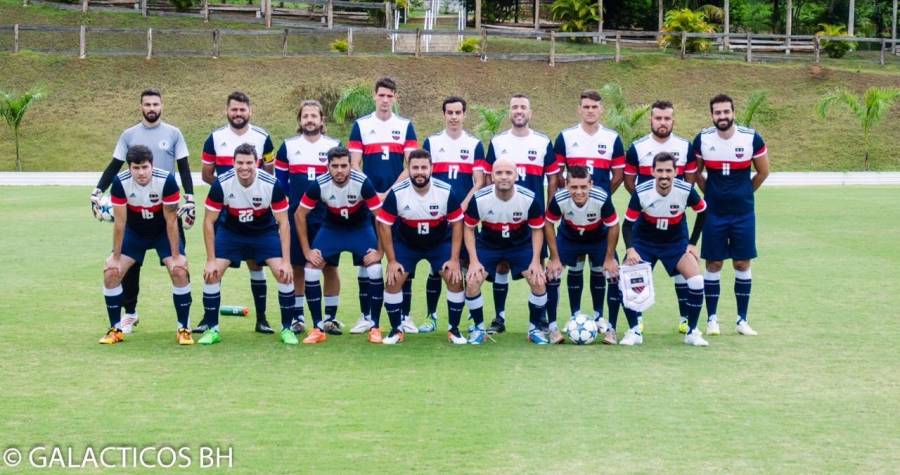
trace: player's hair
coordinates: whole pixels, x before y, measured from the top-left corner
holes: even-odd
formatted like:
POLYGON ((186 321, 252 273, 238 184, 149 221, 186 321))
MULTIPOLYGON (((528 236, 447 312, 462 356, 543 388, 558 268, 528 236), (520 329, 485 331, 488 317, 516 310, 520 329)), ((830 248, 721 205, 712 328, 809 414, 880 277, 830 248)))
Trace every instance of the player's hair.
POLYGON ((255 146, 249 143, 245 143, 238 146, 235 150, 232 156, 243 155, 251 155, 255 160, 258 159, 257 151, 255 146))
POLYGON ((590 99, 598 102, 602 102, 602 98, 598 91, 592 89, 583 90, 580 94, 579 102, 584 99, 590 99))
POLYGON ((658 152, 653 158, 652 166, 654 170, 657 164, 657 163, 664 162, 672 162, 674 167, 676 163, 675 157, 671 154, 667 152, 658 152))
POLYGON ((226 105, 230 104, 232 100, 242 103, 247 104, 245 105, 250 106, 250 100, 248 96, 242 92, 236 91, 228 95, 226 105))
POLYGON ((396 83, 392 77, 386 76, 382 76, 377 79, 374 86, 374 90, 377 94, 378 88, 385 88, 390 90, 394 93, 397 93, 397 88, 396 83))
POLYGON ((461 103, 462 105, 463 112, 466 112, 467 108, 467 103, 462 97, 454 95, 450 95, 452 96, 447 96, 444 100, 442 104, 442 112, 446 112, 446 105, 454 103, 461 103))
POLYGON ((517 93, 512 96, 511 96, 510 100, 515 99, 525 99, 530 101, 530 100, 527 95, 526 95, 522 93, 517 93))
POLYGON ((141 94, 140 99, 142 103, 144 97, 149 96, 155 96, 160 98, 161 101, 161 95, 160 91, 156 88, 147 88, 141 92, 141 94))
POLYGON ((572 178, 579 179, 590 178, 587 167, 583 165, 574 165, 567 167, 567 181, 572 178))
POLYGON ((716 94, 710 101, 710 111, 712 114, 714 104, 720 103, 724 103, 726 102, 730 104, 732 112, 734 109, 734 104, 732 98, 725 94, 716 94))
POLYGON ((345 147, 341 146, 337 146, 328 150, 327 155, 327 161, 329 164, 336 158, 340 158, 345 157, 350 158, 350 151, 345 147))
POLYGON ((298 109, 297 116, 298 124, 297 131, 298 133, 302 131, 302 127, 299 123, 301 119, 302 110, 306 107, 314 107, 318 108, 319 114, 323 121, 322 129, 322 133, 324 133, 324 111, 323 107, 319 101, 310 99, 302 101, 298 109))
POLYGON ((133 145, 126 151, 126 162, 129 164, 137 164, 149 161, 152 166, 153 160, 153 154, 149 147, 142 145, 133 145))
POLYGON ((432 164, 432 157, 429 151, 419 148, 420 149, 415 149, 410 152, 407 162, 409 162, 414 159, 427 159, 432 164))
POLYGON ((662 110, 669 109, 673 109, 674 111, 674 107, 671 101, 667 100, 656 100, 651 106, 651 110, 654 109, 658 109, 662 110))

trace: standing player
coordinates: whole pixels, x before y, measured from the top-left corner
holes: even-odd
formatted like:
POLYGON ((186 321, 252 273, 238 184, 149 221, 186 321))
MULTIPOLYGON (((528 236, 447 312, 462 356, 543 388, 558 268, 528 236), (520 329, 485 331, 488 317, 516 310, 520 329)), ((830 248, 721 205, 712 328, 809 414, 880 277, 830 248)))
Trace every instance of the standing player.
MULTIPOLYGON (((622 182, 624 163, 624 149, 618 133, 600 124, 603 108, 600 94, 595 90, 585 90, 580 93, 578 111, 581 118, 581 123, 559 132, 554 145, 554 152, 560 169, 578 165, 586 166, 594 185, 611 197, 622 182)), ((580 256, 576 265, 569 267, 567 281, 571 313, 574 315, 580 311, 583 282, 584 256, 580 256)), ((606 290, 607 279, 597 266, 590 270, 590 284, 592 299, 596 297, 602 300, 606 290)), ((615 280, 609 280, 609 291, 607 295, 610 322, 614 324, 617 318, 621 299, 615 280)), ((599 330, 604 332, 607 326, 603 316, 603 308, 594 306, 594 318, 598 323, 599 330)), ((560 173, 559 183, 561 188, 566 185, 560 173)))
MULTIPOLYGON (((295 316, 290 329, 298 334, 304 332, 306 327, 303 311, 305 288, 304 268, 306 261, 297 235, 295 215, 301 198, 311 183, 318 177, 327 173, 327 151, 340 145, 340 141, 324 134, 324 114, 321 104, 314 100, 305 100, 300 105, 297 116, 298 124, 298 135, 285 140, 278 149, 275 160, 276 175, 284 190, 287 190, 289 206, 289 219, 291 226, 291 261, 295 286, 295 316)), ((335 318, 339 300, 340 282, 337 270, 337 263, 332 263, 324 268, 325 280, 324 296, 325 304, 325 328, 328 333, 341 335, 340 326, 335 318)), ((308 240, 312 242, 325 216, 325 207, 320 202, 307 217, 308 240)))
POLYGON ((379 209, 381 204, 373 185, 365 175, 351 167, 350 151, 343 147, 334 147, 327 152, 328 172, 309 184, 295 216, 299 240, 307 262, 305 272, 307 301, 313 321, 313 327, 302 343, 312 344, 326 341, 320 303, 321 289, 318 283, 322 268, 329 262, 336 262, 340 253, 346 251, 352 253, 355 265, 365 269, 370 288, 366 308, 370 309, 372 326, 368 329, 368 340, 373 343, 383 343, 379 325, 383 301, 384 285, 381 262, 382 254, 375 232, 371 213, 379 209), (313 242, 308 239, 308 216, 320 201, 325 205, 326 213, 323 223, 313 242))
MULTIPOLYGON (((273 156, 274 146, 267 132, 261 128, 250 124, 251 111, 249 98, 243 92, 235 91, 228 96, 226 104, 226 115, 228 124, 211 132, 204 145, 202 156, 202 177, 204 182, 211 184, 220 176, 233 168, 235 150, 240 144, 248 143, 254 146, 257 157, 261 157, 264 170, 269 173, 273 173, 273 156)), ((250 275, 250 284, 255 306, 257 321, 255 331, 269 334, 274 333, 266 318, 266 308, 267 286, 265 274, 260 265, 250 258, 247 262, 250 275)), ((202 333, 209 327, 204 319, 193 331, 202 333)), ((232 266, 239 267, 241 261, 233 261, 232 266)))
MULTIPOLYGON (((142 120, 137 124, 125 130, 120 136, 114 150, 112 159, 104 172, 91 196, 92 209, 97 217, 99 213, 99 200, 104 190, 108 188, 126 160, 127 150, 134 145, 143 145, 149 148, 153 154, 153 166, 174 175, 176 166, 184 189, 185 204, 178 212, 179 217, 184 216, 184 226, 179 222, 179 234, 184 245, 184 229, 190 229, 195 219, 195 207, 193 195, 193 187, 188 158, 189 153, 183 135, 179 129, 161 120, 161 116, 163 108, 160 90, 150 87, 141 92, 140 105, 142 120)), ((138 298, 141 263, 136 261, 122 278, 123 302, 125 313, 121 323, 122 332, 126 334, 130 333, 139 320, 136 308, 138 298)))
POLYGON ((204 239, 207 252, 207 260, 204 271, 203 301, 208 328, 198 342, 207 345, 219 343, 218 314, 221 301, 220 283, 226 269, 233 264, 248 259, 267 264, 277 279, 282 328, 280 338, 286 344, 294 345, 299 342, 291 330, 294 302, 294 287, 290 262, 290 226, 287 215, 288 203, 282 188, 274 176, 258 169, 258 156, 255 144, 245 143, 236 147, 233 152, 233 168, 219 176, 212 184, 205 203, 206 209, 203 223, 204 239), (225 215, 224 221, 216 231, 215 226, 221 212, 225 215))
POLYGON ((103 344, 113 344, 123 340, 121 313, 123 299, 122 276, 136 263, 142 262, 148 249, 154 249, 169 272, 173 285, 173 299, 178 324, 176 335, 179 345, 193 345, 189 322, 190 307, 192 302, 187 262, 179 236, 176 213, 180 197, 179 189, 173 175, 153 167, 153 151, 144 145, 134 145, 127 150, 125 158, 129 168, 112 179, 111 200, 114 207, 113 250, 106 260, 104 268, 104 294, 110 325, 107 333, 99 342, 103 344))
MULTIPOLYGON (((532 112, 529 99, 523 94, 516 94, 509 101, 509 115, 512 126, 510 130, 500 133, 491 139, 486 160, 483 166, 485 173, 492 173, 494 163, 502 159, 508 159, 513 165, 517 183, 532 193, 539 207, 543 210, 545 202, 544 189, 544 180, 546 176, 548 185, 547 196, 553 196, 557 189, 557 179, 554 175, 560 171, 553 152, 553 146, 549 137, 528 127, 532 112)), ((502 333, 505 329, 505 303, 508 291, 509 271, 508 267, 504 262, 494 275, 493 288, 495 307, 495 317, 488 329, 488 333, 502 333)), ((548 282, 549 308, 554 309, 558 300, 559 279, 548 282)), ((541 249, 537 256, 539 260, 546 256, 545 250, 541 249)))
MULTIPOLYGON (((680 274, 686 278, 689 291, 687 302, 688 314, 688 327, 683 343, 695 346, 708 346, 707 342, 696 328, 703 301, 703 281, 699 269, 699 255, 695 247, 703 227, 706 205, 692 185, 676 178, 676 159, 668 152, 661 152, 654 157, 652 165, 654 180, 637 186, 629 202, 622 233, 626 248, 625 264, 632 265, 647 261, 653 266, 658 260, 662 262, 669 276, 680 274), (687 224, 684 216, 687 206, 698 212, 692 232, 688 239, 687 224)), ((638 323, 639 313, 625 307, 625 312, 630 328, 618 344, 628 346, 643 343, 643 338, 638 323)))
MULTIPOLYGON (((673 133, 674 123, 674 108, 671 102, 666 100, 660 100, 653 103, 650 110, 650 133, 634 141, 626 152, 624 185, 629 193, 633 193, 636 185, 652 180, 652 159, 660 152, 669 152, 676 160, 676 177, 694 184, 696 172, 696 160, 691 144, 688 140, 673 133)), ((674 276, 675 290, 678 300, 681 321, 678 328, 681 333, 687 333, 687 312, 686 301, 688 297, 688 289, 686 279, 681 274, 674 276)))
MULTIPOLYGON (((445 124, 444 130, 425 139, 423 148, 431 153, 433 161, 433 177, 449 184, 463 210, 467 209, 468 203, 476 191, 484 186, 485 177, 483 167, 485 156, 481 140, 464 130, 463 125, 466 114, 466 101, 460 96, 448 96, 441 105, 445 124)), ((424 333, 435 331, 437 327, 436 311, 441 290, 441 276, 433 268, 426 282, 427 315, 424 323, 417 330, 424 333)), ((467 255, 463 247, 460 252, 461 265, 465 267, 467 263, 467 255)))
POLYGON ((731 259, 735 273, 734 291, 737 304, 736 331, 743 335, 757 335, 747 322, 751 285, 750 260, 756 258, 754 194, 769 175, 769 164, 765 142, 755 130, 735 125, 733 99, 721 93, 710 100, 710 110, 714 127, 705 129, 698 134, 693 145, 697 158, 697 174, 698 184, 709 203, 709 218, 705 225, 701 256, 705 261, 704 281, 708 315, 707 330, 708 335, 718 335, 720 331, 716 313, 720 289, 720 273, 725 259, 731 259), (703 180, 701 173, 705 167, 709 176, 703 180), (757 173, 751 174, 751 163, 757 173))
POLYGON ((541 319, 547 300, 544 271, 540 261, 540 254, 543 247, 544 228, 543 209, 536 195, 524 187, 515 184, 517 178, 516 163, 508 158, 501 158, 493 163, 492 178, 493 184, 476 192, 465 213, 465 223, 464 238, 470 261, 466 279, 466 303, 472 315, 475 327, 468 337, 469 344, 479 344, 485 340, 483 302, 480 289, 486 277, 497 272, 497 266, 502 260, 517 279, 524 277, 528 280, 531 292, 528 299, 529 314, 528 339, 537 344, 545 344, 549 342, 545 333, 541 328, 541 319), (481 231, 476 237, 475 226, 482 222, 481 231))
MULTIPOLYGON (((610 197, 604 190, 592 186, 592 181, 586 167, 582 165, 572 165, 567 169, 566 188, 558 190, 547 205, 546 220, 553 224, 545 225, 545 236, 548 241, 551 256, 558 254, 560 264, 570 267, 578 265, 578 258, 586 255, 590 260, 592 270, 604 275, 617 276, 618 268, 615 251, 619 235, 618 217, 610 197), (558 235, 554 236, 554 224, 560 223, 558 235)), ((563 337, 559 331, 555 320, 550 320, 550 343, 559 343, 563 341, 563 337)), ((602 311, 604 303, 604 294, 591 294, 595 312, 602 311)), ((614 344, 617 340, 614 327, 609 327, 603 341, 608 344, 614 344)))
MULTIPOLYGON (((411 121, 393 113, 393 107, 397 97, 397 86, 392 77, 380 77, 375 82, 373 96, 376 106, 375 112, 356 120, 352 127, 348 142, 348 147, 351 153, 352 167, 357 170, 361 170, 374 186, 380 201, 384 199, 391 186, 408 176, 404 170, 406 158, 411 150, 417 148, 417 138, 411 121)), ((374 326, 366 306, 369 282, 366 269, 359 267, 358 271, 359 293, 361 316, 349 333, 364 333, 374 326)), ((409 332, 415 332, 418 328, 410 321, 403 327, 409 332)))
POLYGON ((432 270, 436 270, 448 285, 447 301, 448 307, 448 340, 456 344, 466 344, 467 340, 461 335, 458 326, 460 321, 464 300, 459 261, 459 251, 462 239, 462 212, 459 202, 450 185, 439 180, 432 180, 432 158, 428 150, 418 149, 410 153, 408 161, 409 177, 391 188, 379 213, 377 226, 380 241, 388 261, 385 280, 384 306, 391 323, 391 333, 382 341, 386 344, 394 344, 404 339, 401 328, 403 296, 401 290, 405 281, 414 274, 417 263, 423 259, 428 260, 432 270))

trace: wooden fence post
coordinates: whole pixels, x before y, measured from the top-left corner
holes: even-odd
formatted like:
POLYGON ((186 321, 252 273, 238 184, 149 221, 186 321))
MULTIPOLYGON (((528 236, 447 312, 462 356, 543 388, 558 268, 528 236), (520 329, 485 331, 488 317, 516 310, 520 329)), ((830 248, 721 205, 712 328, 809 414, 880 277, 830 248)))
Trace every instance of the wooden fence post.
POLYGON ((18 54, 19 50, 19 25, 15 23, 14 28, 14 45, 13 52, 14 54, 18 54))
POLYGON ((140 4, 142 17, 146 17, 147 15, 147 0, 141 0, 140 4))
POLYGON ((286 27, 283 32, 282 45, 282 52, 283 56, 287 56, 289 30, 286 27))
POLYGON ((213 58, 218 58, 219 54, 219 30, 214 28, 213 33, 213 58))
POLYGON ((886 41, 888 41, 884 38, 882 38, 881 42, 880 61, 880 65, 884 66, 885 62, 885 57, 886 41))
POLYGON ((729 34, 727 31, 724 37, 723 36, 722 43, 723 51, 727 53, 728 51, 729 53, 730 45, 729 34))
POLYGON ((686 30, 681 32, 680 53, 680 58, 683 59, 685 58, 686 50, 687 34, 686 30))
POLYGON ((388 1, 384 1, 384 8, 386 21, 385 28, 387 29, 391 29, 393 25, 392 16, 391 3, 388 1))
POLYGON ((415 53, 415 57, 418 58, 420 57, 421 47, 421 29, 417 28, 415 34, 415 47, 414 49, 415 53))
POLYGON ((615 38, 615 62, 618 62, 617 63, 621 61, 621 53, 620 49, 621 43, 620 44, 621 36, 621 32, 617 30, 615 38))
POLYGON ((815 35, 813 41, 814 51, 813 49, 814 55, 814 61, 815 63, 819 63, 820 46, 819 37, 818 35, 815 35))
POLYGON ((752 52, 751 54, 752 46, 752 37, 751 33, 747 33, 747 43, 746 58, 746 62, 750 63, 752 60, 752 52))
POLYGON ((29 6, 29 0, 23 0, 23 7, 25 7, 29 6))
POLYGON ((333 0, 326 0, 327 29, 333 29, 333 0))
POLYGON ((207 23, 209 20, 209 0, 204 0, 203 9, 202 16, 203 14, 204 23, 207 23))
POLYGON ((550 30, 550 46, 549 65, 554 68, 555 65, 555 47, 556 39, 555 30, 550 30))
POLYGON ((88 11, 88 0, 83 0, 82 3, 82 11, 83 13, 87 13, 88 11))
POLYGON ((152 28, 148 28, 147 33, 147 58, 145 59, 151 59, 152 55, 153 45, 152 28))
POLYGON ((352 28, 348 28, 347 37, 347 41, 348 47, 347 52, 348 56, 352 56, 353 50, 353 39, 352 32, 353 32, 352 28))
POLYGON ((86 26, 81 24, 80 28, 79 43, 80 43, 79 48, 79 59, 84 59, 86 56, 86 26))
POLYGON ((480 56, 482 61, 486 60, 486 54, 487 42, 488 34, 487 29, 482 28, 481 34, 482 38, 480 49, 480 56))

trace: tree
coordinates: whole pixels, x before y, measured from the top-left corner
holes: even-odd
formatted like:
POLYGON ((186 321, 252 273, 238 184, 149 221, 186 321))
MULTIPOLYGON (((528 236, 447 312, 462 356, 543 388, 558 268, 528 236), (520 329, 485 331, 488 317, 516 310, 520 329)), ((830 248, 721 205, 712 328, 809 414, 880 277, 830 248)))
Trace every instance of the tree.
POLYGON ((834 104, 844 104, 851 110, 862 129, 865 155, 864 164, 864 170, 869 170, 869 142, 871 130, 880 122, 891 106, 900 101, 900 88, 894 87, 878 87, 874 86, 868 88, 864 93, 861 102, 858 95, 843 87, 839 87, 825 94, 814 106, 814 114, 822 119, 826 119, 826 110, 834 104))
MULTIPOLYGON (((671 10, 666 13, 663 32, 678 32, 711 33, 715 31, 715 27, 707 23, 707 18, 704 13, 691 11, 690 9, 685 8, 678 10, 671 10)), ((686 52, 706 52, 709 48, 710 44, 710 40, 705 38, 688 38, 686 41, 686 52)), ((680 44, 680 36, 667 35, 662 37, 659 46, 666 47, 674 43, 680 44)))
MULTIPOLYGON (((565 32, 580 32, 593 31, 600 20, 598 13, 598 2, 591 0, 555 0, 550 8, 552 17, 556 21, 562 21, 560 31, 565 32)), ((569 38, 572 40, 591 40, 588 38, 569 38)))
POLYGON ((489 141, 493 136, 497 134, 502 124, 503 120, 507 117, 508 107, 494 109, 478 105, 472 105, 472 108, 476 113, 479 119, 479 123, 474 130, 475 134, 483 141, 489 141))
POLYGON ((751 92, 742 111, 735 120, 740 125, 750 127, 752 121, 756 112, 762 109, 768 98, 768 91, 764 89, 759 89, 751 92))
POLYGON ((8 92, 0 91, 0 115, 10 127, 14 134, 16 157, 15 163, 16 171, 21 172, 22 168, 19 145, 19 128, 28 108, 33 101, 42 99, 45 96, 34 87, 20 96, 17 96, 13 91, 8 92))
MULTIPOLYGON (((843 57, 846 53, 855 49, 857 45, 857 42, 834 40, 820 40, 819 44, 827 53, 830 58, 838 59, 843 57)), ((816 36, 847 37, 852 36, 847 31, 844 25, 840 24, 836 25, 821 23, 818 25, 823 29, 816 33, 816 36)))
POLYGON ((650 105, 640 105, 633 108, 629 108, 626 103, 625 97, 620 85, 616 83, 607 83, 599 91, 603 100, 606 126, 615 130, 619 135, 623 143, 623 147, 627 148, 640 132, 639 126, 642 122, 643 117, 650 109, 650 105))

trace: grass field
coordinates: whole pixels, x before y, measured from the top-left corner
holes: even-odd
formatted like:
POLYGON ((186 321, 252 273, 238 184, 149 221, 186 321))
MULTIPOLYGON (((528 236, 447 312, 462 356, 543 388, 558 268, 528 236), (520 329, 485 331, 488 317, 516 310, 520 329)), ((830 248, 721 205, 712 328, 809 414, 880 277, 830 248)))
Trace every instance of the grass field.
MULTIPOLYGON (((450 345, 442 333, 410 336, 396 347, 370 345, 360 336, 343 335, 314 346, 285 347, 276 337, 253 334, 251 318, 222 317, 223 342, 213 347, 177 347, 169 286, 164 270, 151 265, 144 269, 140 307, 141 325, 124 343, 108 347, 96 343, 107 325, 101 294, 101 265, 110 241, 111 227, 89 218, 86 187, 0 187, 0 209, 7 226, 0 235, 0 313, 0 446, 25 449, 38 445, 74 446, 77 455, 88 446, 188 446, 195 458, 189 472, 200 472, 196 455, 201 444, 233 448, 233 473, 595 473, 601 471, 621 473, 892 473, 900 464, 896 449, 898 416, 897 339, 895 284, 898 280, 897 220, 892 219, 897 190, 886 187, 761 188, 757 201, 760 257, 755 263, 751 321, 759 337, 738 337, 728 324, 707 348, 686 347, 678 333, 674 291, 660 269, 656 271, 658 303, 646 313, 645 344, 639 347, 573 346, 536 347, 525 340, 525 285, 513 283, 509 300, 509 332, 480 347, 450 345)), ((245 269, 227 273, 223 286, 223 303, 251 304, 245 269)), ((347 265, 339 319, 351 323, 356 317, 355 278, 347 265)), ((204 260, 200 228, 188 231, 188 256, 196 275, 204 260)), ((720 315, 725 323, 734 306, 731 271, 724 271, 720 315)), ((423 280, 417 280, 413 314, 421 321, 423 280)), ((194 323, 201 314, 199 281, 194 281, 194 323)), ((36 473, 22 465, 3 473, 36 473)), ((274 281, 270 278, 270 308, 275 302, 274 281)), ((446 322, 446 310, 440 306, 441 326, 446 322)), ((136 472, 119 468, 105 473, 136 472)), ((623 192, 615 200, 623 208, 623 192)))

